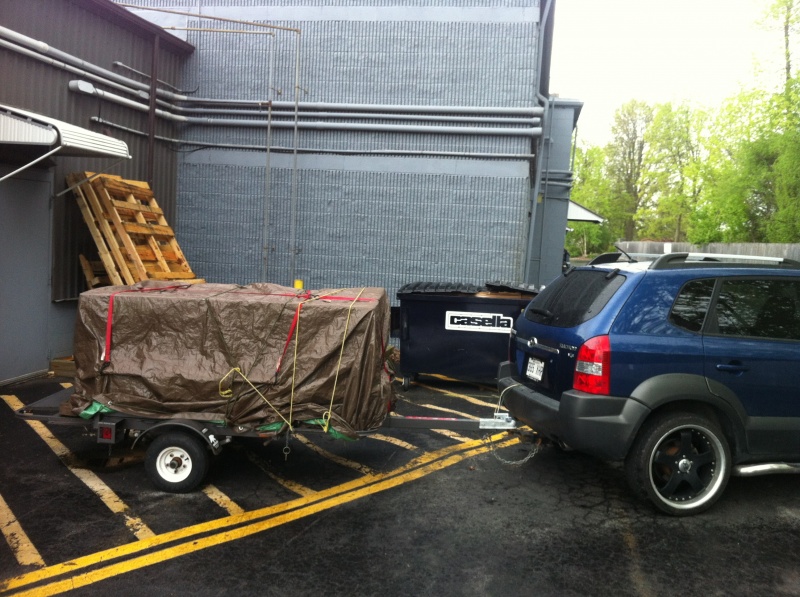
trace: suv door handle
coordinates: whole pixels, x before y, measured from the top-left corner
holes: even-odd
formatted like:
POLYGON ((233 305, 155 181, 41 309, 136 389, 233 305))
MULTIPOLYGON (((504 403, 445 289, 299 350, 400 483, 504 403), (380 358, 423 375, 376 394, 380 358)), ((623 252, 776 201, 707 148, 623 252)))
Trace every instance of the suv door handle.
POLYGON ((731 363, 729 364, 717 364, 716 369, 721 372, 738 373, 745 372, 749 370, 749 368, 740 363, 731 363))

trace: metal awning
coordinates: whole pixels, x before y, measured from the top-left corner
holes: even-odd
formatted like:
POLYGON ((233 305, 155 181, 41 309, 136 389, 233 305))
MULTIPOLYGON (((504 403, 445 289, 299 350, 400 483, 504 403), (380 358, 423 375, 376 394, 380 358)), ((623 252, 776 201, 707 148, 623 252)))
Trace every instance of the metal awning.
POLYGON ((604 218, 579 204, 570 200, 568 206, 568 215, 567 217, 568 221, 589 222, 599 224, 605 222, 604 218))
POLYGON ((10 177, 53 155, 76 157, 106 157, 122 159, 131 159, 126 142, 67 123, 35 113, 0 104, 0 146, 34 150, 40 149, 43 153, 20 168, 2 177, 0 181, 10 177))

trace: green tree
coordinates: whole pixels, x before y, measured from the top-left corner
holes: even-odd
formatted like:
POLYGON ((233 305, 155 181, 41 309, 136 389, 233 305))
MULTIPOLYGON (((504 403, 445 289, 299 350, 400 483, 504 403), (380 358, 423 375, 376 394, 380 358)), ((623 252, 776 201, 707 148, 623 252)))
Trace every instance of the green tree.
POLYGON ((644 178, 652 181, 652 193, 640 206, 636 216, 639 223, 641 236, 662 240, 685 241, 703 188, 705 150, 703 144, 708 117, 705 111, 694 109, 684 104, 676 107, 669 103, 656 105, 653 110, 653 119, 644 133, 646 150, 643 162, 644 178))
POLYGON ((620 225, 615 234, 614 223, 621 222, 619 206, 614 201, 610 181, 606 174, 606 152, 600 147, 592 146, 585 149, 580 147, 576 148, 575 162, 574 185, 571 194, 571 200, 601 215, 606 221, 601 224, 582 222, 570 223, 571 231, 567 233, 566 246, 571 255, 585 255, 604 252, 612 246, 614 239, 619 237, 620 225))
POLYGON ((772 151, 764 140, 773 133, 774 98, 762 90, 746 90, 725 101, 708 122, 709 134, 703 140, 705 154, 704 185, 695 210, 688 236, 689 241, 698 244, 714 242, 765 242, 764 224, 771 215, 774 202, 769 174, 774 158, 772 151))
POLYGON ((615 114, 612 129, 613 140, 607 149, 608 166, 607 171, 612 187, 612 191, 621 211, 622 238, 626 240, 635 240, 637 236, 636 216, 640 206, 649 199, 653 191, 653 181, 648 177, 644 167, 644 157, 646 145, 645 132, 653 118, 653 108, 646 103, 636 100, 631 100, 619 108, 615 114))

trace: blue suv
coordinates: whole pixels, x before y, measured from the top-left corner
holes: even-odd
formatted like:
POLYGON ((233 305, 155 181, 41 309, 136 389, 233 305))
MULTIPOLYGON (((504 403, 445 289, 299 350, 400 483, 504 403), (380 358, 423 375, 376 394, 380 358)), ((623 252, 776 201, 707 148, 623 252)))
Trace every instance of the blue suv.
POLYGON ((518 318, 511 335, 510 360, 499 365, 498 388, 510 414, 561 446, 606 459, 624 461, 627 480, 636 494, 653 502, 662 511, 681 517, 708 509, 721 495, 731 474, 746 475, 800 471, 800 383, 794 374, 800 372, 800 263, 779 259, 676 253, 640 261, 624 253, 608 253, 581 267, 571 268, 538 294, 518 318))

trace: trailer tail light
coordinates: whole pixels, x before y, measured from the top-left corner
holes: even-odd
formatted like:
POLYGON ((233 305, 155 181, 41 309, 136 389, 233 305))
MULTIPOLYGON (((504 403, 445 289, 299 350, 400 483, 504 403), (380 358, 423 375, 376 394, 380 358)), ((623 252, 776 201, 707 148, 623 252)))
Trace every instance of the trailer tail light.
POLYGON ((607 395, 610 391, 610 380, 611 350, 608 336, 604 335, 589 339, 581 346, 578 352, 573 382, 574 389, 592 394, 600 394, 607 395))
POLYGON ((114 444, 118 442, 118 422, 97 422, 97 442, 104 444, 114 444))

